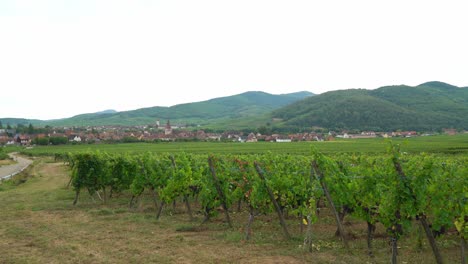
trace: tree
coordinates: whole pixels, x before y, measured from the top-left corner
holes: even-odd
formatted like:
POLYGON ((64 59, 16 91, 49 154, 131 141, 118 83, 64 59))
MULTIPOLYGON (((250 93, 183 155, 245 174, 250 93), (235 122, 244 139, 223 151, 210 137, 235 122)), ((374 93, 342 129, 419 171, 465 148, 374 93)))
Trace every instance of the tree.
POLYGON ((257 130, 260 134, 264 135, 271 134, 272 130, 271 132, 271 128, 264 126, 262 126, 257 129, 257 130))
POLYGON ((49 145, 49 138, 45 137, 41 138, 37 138, 34 140, 35 144, 40 145, 49 145))
POLYGON ((52 145, 56 145, 67 144, 68 142, 68 138, 66 137, 51 137, 50 136, 49 141, 52 145))
POLYGON ((7 153, 6 154, 1 146, 0 148, 0 160, 3 160, 8 158, 9 157, 7 153))
POLYGON ((14 135, 14 131, 13 133, 12 128, 8 122, 6 129, 7 127, 7 131, 6 132, 9 137, 12 137, 14 135))
POLYGON ((3 125, 1 121, 0 122, 0 129, 4 128, 3 127, 3 125))
POLYGON ((32 124, 30 123, 27 130, 28 134, 32 135, 33 133, 34 135, 34 128, 32 124))

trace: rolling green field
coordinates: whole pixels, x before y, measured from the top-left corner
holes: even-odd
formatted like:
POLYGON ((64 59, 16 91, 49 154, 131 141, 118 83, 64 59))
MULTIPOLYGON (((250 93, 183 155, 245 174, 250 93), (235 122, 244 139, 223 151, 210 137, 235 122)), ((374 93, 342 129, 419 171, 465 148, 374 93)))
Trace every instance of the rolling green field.
MULTIPOLYGON (((347 139, 325 142, 302 142, 280 143, 263 142, 251 143, 198 142, 186 142, 140 143, 112 144, 96 144, 90 145, 86 144, 78 145, 48 146, 39 146, 21 151, 25 154, 36 156, 43 155, 51 155, 58 153, 93 151, 99 150, 99 151, 123 153, 125 152, 134 153, 150 152, 165 153, 183 152, 198 153, 210 153, 245 154, 264 153, 268 152, 307 155, 311 153, 311 148, 313 147, 324 153, 381 153, 386 152, 390 140, 381 138, 373 139, 347 139)), ((418 153, 422 152, 452 154, 468 154, 468 134, 454 136, 433 136, 406 138, 395 138, 391 139, 392 142, 401 145, 401 150, 410 153, 418 153)))

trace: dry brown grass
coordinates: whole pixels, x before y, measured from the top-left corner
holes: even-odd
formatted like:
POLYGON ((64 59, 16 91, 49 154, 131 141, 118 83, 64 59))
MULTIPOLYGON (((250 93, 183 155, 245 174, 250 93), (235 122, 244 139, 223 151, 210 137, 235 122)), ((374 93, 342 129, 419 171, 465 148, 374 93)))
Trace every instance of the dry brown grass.
POLYGON ((3 159, 5 160, 0 160, 0 167, 5 165, 9 165, 14 164, 17 162, 11 159, 3 159))
MULTIPOLYGON (((352 252, 348 253, 343 249, 339 240, 334 237, 335 226, 325 209, 318 223, 313 226, 315 250, 312 254, 303 249, 298 220, 294 218, 289 219, 289 226, 295 238, 286 242, 282 237, 275 215, 259 216, 254 223, 253 241, 247 242, 243 240, 243 226, 247 218, 246 213, 236 213, 232 215, 236 227, 228 229, 221 215, 202 227, 198 227, 202 215, 197 215, 197 222, 189 222, 181 202, 175 211, 168 209, 159 221, 155 220, 154 211, 149 197, 141 203, 137 210, 128 209, 128 197, 124 195, 111 200, 107 205, 92 201, 88 195, 83 194, 77 206, 72 206, 74 195, 73 191, 65 188, 68 181, 68 169, 59 163, 39 162, 29 172, 32 177, 25 183, 15 186, 5 185, 0 194, 0 263, 311 263, 389 263, 390 254, 384 230, 380 226, 375 244, 377 256, 373 259, 366 256, 365 224, 351 219, 347 229, 351 231, 354 238, 351 242, 352 252)), ((427 244, 420 253, 414 245, 414 239, 410 238, 402 241, 400 255, 401 263, 433 263, 434 261, 427 244)), ((451 236, 440 241, 443 254, 448 263, 458 262, 458 252, 451 236)))

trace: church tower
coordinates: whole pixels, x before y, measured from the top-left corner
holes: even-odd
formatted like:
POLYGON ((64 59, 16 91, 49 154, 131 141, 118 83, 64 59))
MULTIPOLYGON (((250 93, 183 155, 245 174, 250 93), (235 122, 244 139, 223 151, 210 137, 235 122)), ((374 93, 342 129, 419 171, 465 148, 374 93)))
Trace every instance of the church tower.
POLYGON ((171 135, 172 133, 172 129, 170 123, 170 121, 168 120, 166 125, 165 128, 165 135, 171 135))

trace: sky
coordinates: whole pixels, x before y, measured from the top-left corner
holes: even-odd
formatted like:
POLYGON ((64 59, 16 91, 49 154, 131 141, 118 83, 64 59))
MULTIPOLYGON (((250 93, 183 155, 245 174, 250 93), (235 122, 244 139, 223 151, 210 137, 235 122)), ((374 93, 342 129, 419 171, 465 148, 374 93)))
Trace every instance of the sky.
POLYGON ((308 91, 319 94, 327 91, 354 88, 374 89, 381 86, 405 84, 413 86, 429 81, 438 80, 458 86, 468 86, 468 34, 467 1, 397 0, 387 1, 365 0, 291 0, 287 1, 269 0, 169 0, 161 1, 153 0, 0 0, 0 117, 15 117, 39 119, 54 119, 111 109, 122 111, 154 106, 169 106, 182 103, 198 101, 250 91, 263 91, 275 94, 308 91))

